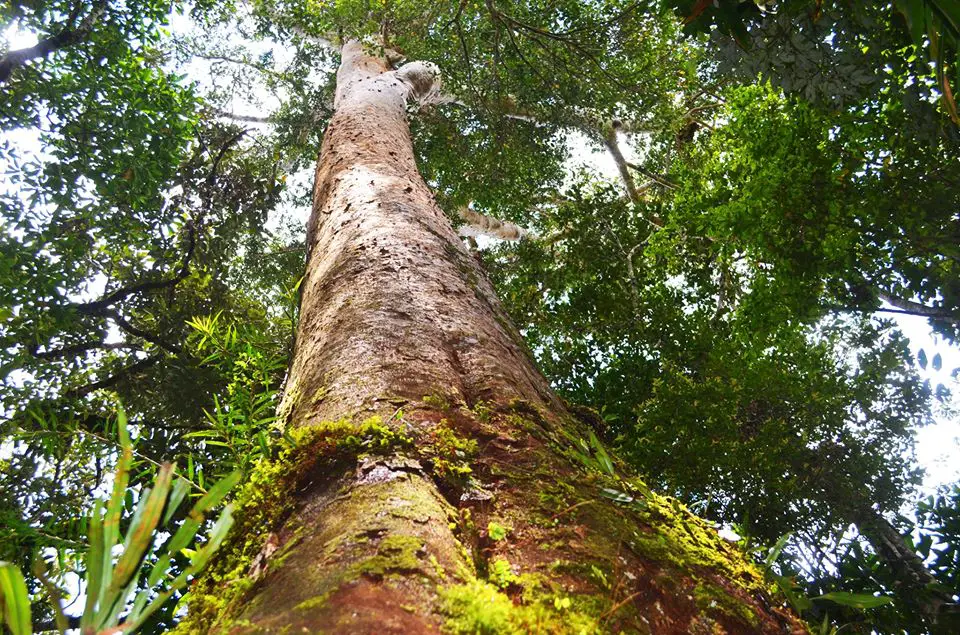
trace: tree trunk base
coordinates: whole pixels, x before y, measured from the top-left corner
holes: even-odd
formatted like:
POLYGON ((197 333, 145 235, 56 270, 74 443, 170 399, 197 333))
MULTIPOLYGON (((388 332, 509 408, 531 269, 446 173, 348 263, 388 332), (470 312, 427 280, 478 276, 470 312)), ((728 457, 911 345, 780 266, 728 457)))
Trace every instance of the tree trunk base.
POLYGON ((428 397, 385 422, 377 417, 355 426, 344 422, 294 431, 299 445, 257 471, 238 502, 237 528, 194 591, 189 614, 178 632, 259 633, 289 632, 468 633, 805 633, 804 624, 774 601, 760 571, 710 527, 676 501, 651 493, 641 481, 616 475, 621 470, 579 421, 538 412, 523 402, 497 407, 442 404, 444 398, 428 397))

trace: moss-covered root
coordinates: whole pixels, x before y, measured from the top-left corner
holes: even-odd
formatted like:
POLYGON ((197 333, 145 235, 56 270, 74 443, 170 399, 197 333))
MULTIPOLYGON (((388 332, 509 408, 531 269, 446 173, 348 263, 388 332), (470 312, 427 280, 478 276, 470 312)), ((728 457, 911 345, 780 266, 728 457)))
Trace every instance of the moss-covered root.
POLYGON ((590 435, 570 419, 547 422, 531 410, 512 406, 463 408, 449 403, 426 403, 404 417, 407 433, 393 430, 374 418, 354 427, 344 422, 295 431, 299 446, 258 468, 240 496, 237 529, 193 589, 188 618, 180 624, 179 633, 368 633, 654 633, 661 635, 740 633, 805 633, 802 623, 772 597, 760 571, 675 500, 656 495, 638 480, 621 477, 598 441, 576 442, 590 435))
MULTIPOLYGON (((449 528, 454 512, 424 475, 417 460, 397 456, 361 459, 358 466, 314 493, 308 493, 274 540, 260 580, 256 563, 247 572, 237 571, 250 585, 241 604, 227 608, 210 631, 231 633, 318 632, 364 633, 371 632, 419 633, 438 630, 436 588, 449 571, 469 571, 463 551, 449 528)), ((205 627, 197 623, 193 628, 200 633, 205 627)))

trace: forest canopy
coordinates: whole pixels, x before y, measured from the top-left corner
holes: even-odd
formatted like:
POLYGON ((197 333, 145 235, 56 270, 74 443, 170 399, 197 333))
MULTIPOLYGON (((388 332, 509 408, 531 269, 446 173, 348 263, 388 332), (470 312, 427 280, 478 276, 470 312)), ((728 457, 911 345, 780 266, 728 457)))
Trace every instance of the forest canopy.
MULTIPOLYGON (((437 65, 443 88, 408 113, 419 172, 486 272, 535 362, 598 444, 613 448, 629 471, 734 536, 740 549, 760 563, 783 602, 822 632, 956 632, 960 589, 960 482, 930 489, 915 455, 918 431, 931 424, 955 427, 957 370, 946 367, 960 340, 960 119, 954 95, 960 88, 960 5, 950 0, 847 1, 397 0, 178 2, 151 0, 13 2, 0 7, 0 405, 0 559, 23 570, 34 624, 58 630, 50 599, 63 597, 67 616, 78 616, 99 513, 130 517, 177 462, 181 478, 170 492, 213 510, 230 497, 216 485, 248 477, 261 462, 291 450, 278 410, 297 329, 313 171, 331 117, 341 44, 356 38, 397 67, 420 61, 437 65), (923 350, 902 331, 903 315, 925 319, 923 350), (100 510, 117 474, 129 479, 129 493, 100 510)), ((156 563, 166 556, 171 578, 196 572, 196 552, 183 545, 168 554, 146 550, 131 590, 151 589, 156 563)), ((160 633, 174 626, 186 578, 139 628, 160 633)), ((165 521, 190 522, 191 505, 172 505, 165 521)), ((214 515, 192 529, 219 545, 214 515)), ((118 601, 114 619, 130 610, 118 601)))

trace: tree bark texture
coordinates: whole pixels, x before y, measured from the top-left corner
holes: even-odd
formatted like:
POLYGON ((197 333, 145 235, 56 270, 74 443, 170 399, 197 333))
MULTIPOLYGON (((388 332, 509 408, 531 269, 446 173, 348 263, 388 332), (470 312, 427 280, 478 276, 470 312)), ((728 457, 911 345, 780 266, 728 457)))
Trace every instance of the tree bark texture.
POLYGON ((865 536, 881 561, 886 565, 897 581, 897 594, 916 608, 926 621, 932 632, 945 632, 937 628, 941 611, 947 606, 956 606, 950 594, 933 589, 929 585, 936 583, 936 579, 926 566, 923 561, 895 527, 873 508, 865 506, 854 515, 856 525, 861 534, 865 536))
POLYGON ((806 633, 800 621, 770 596, 762 574, 710 527, 676 502, 654 494, 609 456, 586 422, 571 415, 535 367, 478 263, 467 251, 417 171, 406 114, 407 106, 437 91, 436 68, 414 63, 391 71, 383 60, 351 41, 343 47, 334 114, 325 135, 317 170, 297 342, 280 413, 298 446, 253 475, 238 501, 237 526, 212 567, 197 584, 181 632, 499 633, 503 632, 806 633))

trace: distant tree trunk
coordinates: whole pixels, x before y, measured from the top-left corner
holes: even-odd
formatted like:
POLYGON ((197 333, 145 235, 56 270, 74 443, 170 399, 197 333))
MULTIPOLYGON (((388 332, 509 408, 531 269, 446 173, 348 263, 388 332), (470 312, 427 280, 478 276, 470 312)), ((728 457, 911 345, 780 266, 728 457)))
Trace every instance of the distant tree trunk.
POLYGON ((928 588, 936 579, 912 547, 908 545, 898 530, 877 511, 868 507, 856 513, 856 525, 861 534, 866 537, 881 562, 889 569, 897 583, 897 595, 913 605, 931 626, 936 625, 942 608, 946 605, 953 605, 953 599, 947 594, 928 588))
POLYGON ((235 533, 208 574, 195 587, 188 617, 179 628, 189 632, 499 633, 503 632, 806 633, 798 619, 767 596, 761 574, 711 528, 673 501, 650 493, 640 482, 613 475, 622 466, 610 459, 586 425, 570 415, 535 367, 478 263, 469 254, 417 171, 406 114, 407 102, 421 100, 436 90, 437 72, 430 65, 410 64, 394 71, 354 41, 343 46, 333 118, 326 132, 317 170, 297 342, 281 411, 301 446, 277 471, 255 475, 242 496, 235 533))

